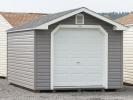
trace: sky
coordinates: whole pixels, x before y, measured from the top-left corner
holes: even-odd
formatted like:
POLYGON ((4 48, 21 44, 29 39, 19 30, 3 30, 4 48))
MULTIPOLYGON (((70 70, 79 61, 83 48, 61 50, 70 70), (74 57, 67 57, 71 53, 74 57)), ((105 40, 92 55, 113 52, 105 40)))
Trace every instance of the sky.
POLYGON ((7 12, 30 12, 47 13, 53 13, 62 11, 76 8, 83 7, 87 7, 89 9, 93 10, 97 12, 112 12, 114 11, 118 12, 129 11, 127 12, 133 11, 133 0, 1 0, 0 3, 0 11, 7 12))

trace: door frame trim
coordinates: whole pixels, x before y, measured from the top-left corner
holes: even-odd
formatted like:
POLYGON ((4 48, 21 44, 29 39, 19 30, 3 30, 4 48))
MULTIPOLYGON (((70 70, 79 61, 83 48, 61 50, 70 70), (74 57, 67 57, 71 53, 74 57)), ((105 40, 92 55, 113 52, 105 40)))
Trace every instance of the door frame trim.
POLYGON ((105 61, 104 65, 105 63, 104 75, 105 73, 103 80, 103 87, 106 89, 108 89, 108 34, 101 25, 58 25, 51 33, 51 50, 50 48, 51 52, 51 59, 50 74, 50 89, 53 90, 54 90, 54 77, 53 79, 54 71, 54 36, 57 31, 61 28, 76 28, 80 29, 78 28, 87 29, 99 29, 101 32, 102 33, 104 34, 105 40, 104 39, 105 43, 105 55, 104 53, 105 58, 104 63, 105 61))

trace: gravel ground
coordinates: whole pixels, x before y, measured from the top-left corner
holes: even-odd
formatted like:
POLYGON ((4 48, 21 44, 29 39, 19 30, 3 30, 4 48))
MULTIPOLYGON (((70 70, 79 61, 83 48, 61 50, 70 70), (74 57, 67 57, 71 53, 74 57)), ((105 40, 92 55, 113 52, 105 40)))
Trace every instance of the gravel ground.
POLYGON ((71 91, 67 92, 59 92, 59 91, 54 93, 52 92, 47 92, 35 93, 35 92, 24 89, 17 87, 8 84, 7 80, 3 79, 0 79, 0 100, 133 100, 133 86, 124 86, 124 88, 116 92, 108 92, 94 91, 90 91, 74 92, 71 91))

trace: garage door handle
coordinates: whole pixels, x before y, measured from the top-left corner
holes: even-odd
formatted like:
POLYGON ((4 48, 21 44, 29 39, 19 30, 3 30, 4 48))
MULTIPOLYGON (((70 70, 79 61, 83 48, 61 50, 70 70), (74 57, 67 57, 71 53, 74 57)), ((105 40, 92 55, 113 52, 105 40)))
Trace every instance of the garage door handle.
POLYGON ((78 64, 80 64, 80 62, 75 62, 78 64))

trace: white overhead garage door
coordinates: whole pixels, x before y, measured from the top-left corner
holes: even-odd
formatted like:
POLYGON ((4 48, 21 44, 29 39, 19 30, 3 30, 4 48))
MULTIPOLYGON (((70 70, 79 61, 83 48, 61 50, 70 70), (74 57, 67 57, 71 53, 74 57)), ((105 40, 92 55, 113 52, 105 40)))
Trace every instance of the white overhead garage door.
POLYGON ((104 83, 103 83, 105 76, 104 78, 105 68, 105 37, 103 33, 98 29, 87 29, 69 28, 60 28, 54 35, 53 47, 54 49, 54 59, 53 78, 53 84, 54 88, 62 88, 66 87, 69 88, 85 87, 102 87, 104 83))

